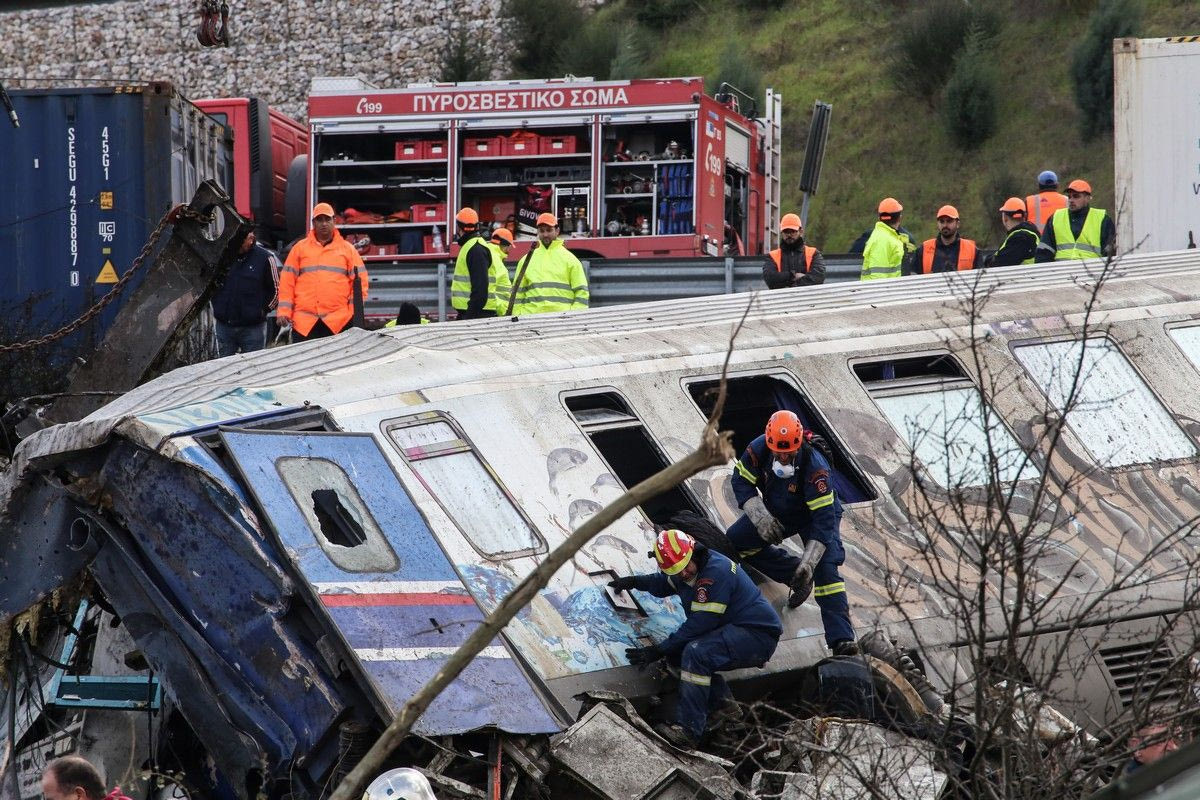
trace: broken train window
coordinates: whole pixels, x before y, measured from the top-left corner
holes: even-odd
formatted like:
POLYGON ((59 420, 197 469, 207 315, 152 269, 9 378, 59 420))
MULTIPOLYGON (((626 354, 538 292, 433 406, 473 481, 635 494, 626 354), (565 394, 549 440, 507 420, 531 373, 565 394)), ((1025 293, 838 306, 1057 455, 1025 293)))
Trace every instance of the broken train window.
MULTIPOLYGON (((804 427, 825 439, 832 452, 831 464, 834 488, 840 501, 845 504, 873 500, 878 495, 812 404, 785 378, 769 374, 728 376, 726 399, 718 429, 732 431, 734 452, 740 456, 751 441, 763 434, 769 417, 777 410, 789 410, 796 413, 804 427)), ((715 406, 720 380, 702 379, 687 382, 686 387, 705 419, 710 416, 715 406)))
POLYGON ((854 363, 853 370, 865 389, 931 478, 945 488, 957 488, 986 485, 994 476, 1002 483, 1036 478, 1039 473, 995 409, 981 401, 980 392, 951 355, 942 354, 896 357, 854 363))
POLYGON ((347 572, 393 572, 399 569, 399 560, 347 474, 338 464, 325 458, 289 457, 278 458, 275 463, 277 472, 308 523, 318 544, 334 564, 347 572))
POLYGON ((1044 393, 1052 406, 1065 415, 1065 421, 1102 467, 1115 467, 1190 457, 1196 454, 1196 446, 1113 341, 1102 335, 1087 339, 1023 344, 1013 347, 1014 355, 1044 393))
POLYGON ((545 551, 545 544, 508 492, 502 487, 495 473, 448 417, 430 412, 387 426, 386 432, 417 479, 455 524, 472 547, 490 559, 510 558, 545 551))
MULTIPOLYGON (((564 394, 563 402, 581 429, 589 438, 613 474, 627 490, 669 466, 669 462, 623 397, 614 390, 564 394)), ((659 494, 643 503, 640 508, 652 522, 664 526, 677 511, 690 510, 703 517, 705 513, 687 489, 680 485, 659 494)))

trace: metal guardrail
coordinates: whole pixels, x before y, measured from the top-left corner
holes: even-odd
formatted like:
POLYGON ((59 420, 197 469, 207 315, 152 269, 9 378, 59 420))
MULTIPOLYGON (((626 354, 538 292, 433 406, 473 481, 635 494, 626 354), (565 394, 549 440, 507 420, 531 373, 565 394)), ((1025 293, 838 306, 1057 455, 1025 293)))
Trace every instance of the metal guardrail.
MULTIPOLYGON (((591 303, 594 307, 755 291, 765 289, 761 274, 765 256, 739 256, 741 257, 637 260, 595 259, 583 261, 589 280, 591 303)), ((370 286, 366 307, 367 316, 390 317, 395 315, 401 302, 413 302, 424 312, 445 320, 450 310, 448 291, 453 271, 453 261, 378 263, 369 265, 370 286)), ((826 282, 858 281, 860 275, 861 255, 825 254, 826 282)))

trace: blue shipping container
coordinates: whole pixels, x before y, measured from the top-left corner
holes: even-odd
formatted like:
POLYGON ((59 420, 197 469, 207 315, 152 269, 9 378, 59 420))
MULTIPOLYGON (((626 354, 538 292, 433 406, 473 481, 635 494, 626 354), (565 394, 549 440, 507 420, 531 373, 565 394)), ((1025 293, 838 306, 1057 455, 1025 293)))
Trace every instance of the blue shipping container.
MULTIPOLYGON (((21 127, 0 123, 0 248, 5 264, 5 279, 0 282, 0 343, 19 342, 47 334, 80 317, 125 274, 161 218, 173 205, 189 201, 199 182, 212 178, 229 191, 232 181, 232 142, 224 127, 184 99, 169 82, 145 85, 86 89, 36 90, 11 92, 21 127)), ((52 391, 62 385, 72 359, 88 355, 102 339, 124 300, 142 278, 140 273, 101 315, 67 338, 19 354, 0 355, 0 399, 52 391)))

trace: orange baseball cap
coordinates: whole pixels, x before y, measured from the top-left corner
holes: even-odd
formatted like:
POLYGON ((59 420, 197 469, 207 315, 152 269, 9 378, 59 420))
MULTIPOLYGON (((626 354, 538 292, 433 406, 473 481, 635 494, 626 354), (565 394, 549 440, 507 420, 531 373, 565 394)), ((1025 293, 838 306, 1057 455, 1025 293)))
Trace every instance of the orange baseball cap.
POLYGON ((878 214, 883 215, 889 215, 903 212, 903 207, 895 198, 887 197, 882 200, 878 206, 878 214))
POLYGON ((493 242, 500 243, 502 242, 511 245, 514 241, 513 233, 506 228, 501 227, 492 232, 491 238, 493 242))
POLYGON ((319 216, 327 216, 332 217, 336 215, 330 203, 322 202, 317 204, 313 207, 311 217, 315 218, 319 216))
POLYGON ((958 210, 954 206, 946 204, 939 208, 935 217, 935 219, 940 219, 943 217, 948 217, 956 220, 960 219, 958 210))
POLYGON ((1081 193, 1092 194, 1092 189, 1090 185, 1087 181, 1080 179, 1073 180, 1068 186, 1066 190, 1081 193))
POLYGON ((1018 214, 1023 215, 1026 213, 1026 204, 1021 198, 1013 196, 1007 199, 1003 205, 997 210, 1014 215, 1018 214))
POLYGON ((794 213, 790 213, 783 215, 780 221, 780 231, 793 230, 799 231, 802 227, 800 217, 794 213))
POLYGON ((548 225, 553 227, 557 227, 559 223, 557 218, 554 214, 547 212, 543 212, 537 217, 536 222, 537 226, 548 225))

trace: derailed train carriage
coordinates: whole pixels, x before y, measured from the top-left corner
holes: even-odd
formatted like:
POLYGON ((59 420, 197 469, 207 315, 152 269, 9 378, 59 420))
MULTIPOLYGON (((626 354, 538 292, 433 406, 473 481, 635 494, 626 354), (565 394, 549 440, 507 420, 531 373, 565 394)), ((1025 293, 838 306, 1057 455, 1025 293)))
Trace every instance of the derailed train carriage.
MULTIPOLYGON (((8 670, 37 692, 3 713, 18 754, 51 753, 84 708, 108 726, 94 749, 129 738, 128 764, 172 764, 213 795, 321 795, 344 766, 347 730, 377 730, 433 674, 487 612, 579 524, 632 485, 692 450, 711 410, 732 334, 751 303, 732 350, 722 425, 743 448, 776 408, 790 408, 832 445, 852 614, 860 632, 879 627, 919 653, 936 688, 947 691, 970 681, 969 636, 945 590, 947 573, 998 608, 1011 601, 1001 576, 977 574, 961 515, 930 516, 928 503, 987 508, 996 485, 1014 518, 1046 513, 1046 535, 1031 580, 1044 586, 1045 609, 1020 635, 1060 644, 1070 666, 1055 689, 1056 705, 1093 730, 1137 702, 1144 683, 1130 675, 1195 650, 1189 629, 1170 623, 1187 606, 1196 548, 1188 536, 1199 498, 1200 257, 1179 253, 1124 258, 1100 279, 1103 265, 1076 263, 631 306, 571 314, 366 331, 175 370, 79 421, 41 431, 23 442, 6 477, 7 517, 0 542, 0 613, 9 631, 8 670), (1067 418, 1053 452, 1042 451, 1055 414, 1067 418), (73 623, 49 634, 55 607, 73 623), (1048 472, 1059 490, 1038 498, 1048 472), (1130 569, 1139 579, 1112 591, 1130 569)), ((429 738, 485 730, 534 735, 562 731, 576 719, 582 692, 606 688, 643 699, 657 684, 624 662, 625 647, 665 637, 683 617, 671 599, 612 596, 606 581, 653 568, 646 555, 655 527, 691 509, 725 528, 738 515, 725 465, 705 472, 626 515, 583 549, 429 709, 414 729, 429 738)), ((786 587, 760 583, 786 626, 778 651, 764 668, 734 674, 734 685, 781 686, 826 655, 816 605, 786 610, 786 587)), ((1004 640, 1003 619, 993 614, 984 637, 1004 640)), ((127 767, 123 749, 108 769, 127 767)))

